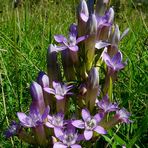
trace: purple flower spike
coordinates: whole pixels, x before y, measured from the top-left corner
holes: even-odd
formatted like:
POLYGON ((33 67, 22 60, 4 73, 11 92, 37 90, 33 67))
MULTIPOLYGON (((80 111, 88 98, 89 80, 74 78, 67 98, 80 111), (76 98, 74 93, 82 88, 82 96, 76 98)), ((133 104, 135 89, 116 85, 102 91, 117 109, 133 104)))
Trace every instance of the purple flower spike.
POLYGON ((60 100, 65 99, 63 98, 67 95, 71 95, 73 93, 69 92, 72 88, 74 86, 70 85, 68 86, 65 84, 57 83, 53 81, 53 88, 54 89, 45 87, 44 90, 49 93, 54 94, 57 100, 60 100))
POLYGON ((103 112, 104 113, 113 112, 111 111, 116 111, 118 109, 118 105, 119 104, 115 103, 114 104, 109 102, 108 95, 104 96, 102 100, 98 101, 97 106, 98 104, 99 110, 100 108, 103 112))
POLYGON ((58 142, 54 143, 54 144, 53 148, 70 148, 68 147, 73 148, 80 148, 82 147, 78 144, 75 143, 78 141, 79 141, 79 136, 76 132, 73 127, 70 128, 69 126, 69 128, 61 132, 61 136, 57 137, 60 141, 61 142, 58 142))
POLYGON ((132 122, 133 121, 129 120, 130 114, 131 113, 127 112, 128 111, 124 108, 121 109, 117 111, 116 112, 115 118, 121 122, 128 123, 132 122))
POLYGON ((109 68, 110 68, 114 71, 118 71, 124 68, 126 64, 127 63, 122 63, 122 54, 119 50, 112 58, 106 53, 108 52, 104 52, 102 56, 103 59, 109 68))
POLYGON ((24 113, 22 112, 18 112, 17 115, 19 119, 22 126, 27 127, 35 127, 39 125, 42 125, 43 123, 46 119, 49 112, 49 107, 47 107, 42 115, 41 115, 37 109, 33 108, 30 109, 30 112, 28 116, 24 113))
POLYGON ((101 120, 102 118, 100 114, 96 114, 95 116, 91 116, 89 111, 86 109, 82 109, 82 115, 83 121, 81 120, 76 120, 72 122, 72 125, 76 127, 81 129, 85 129, 84 132, 84 136, 86 140, 90 140, 91 139, 93 135, 93 131, 97 132, 99 134, 105 134, 107 133, 103 127, 99 126, 98 125, 98 124, 101 120))

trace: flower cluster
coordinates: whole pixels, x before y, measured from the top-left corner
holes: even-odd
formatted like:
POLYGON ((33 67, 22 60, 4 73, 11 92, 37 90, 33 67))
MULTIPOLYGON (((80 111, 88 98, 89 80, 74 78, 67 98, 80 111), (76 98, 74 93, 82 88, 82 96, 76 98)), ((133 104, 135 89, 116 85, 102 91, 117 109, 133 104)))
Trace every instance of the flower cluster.
POLYGON ((102 134, 107 134, 107 131, 119 123, 127 123, 131 122, 129 119, 130 115, 125 108, 120 108, 116 102, 112 102, 113 99, 109 98, 109 89, 116 79, 118 72, 126 66, 126 62, 122 62, 122 54, 118 47, 119 41, 128 33, 128 29, 125 30, 121 36, 118 25, 114 24, 114 12, 113 8, 106 9, 109 0, 96 0, 95 5, 93 0, 88 0, 88 2, 81 0, 77 10, 77 17, 78 19, 77 24, 71 24, 69 28, 68 39, 62 35, 55 35, 54 38, 58 45, 49 45, 47 56, 47 74, 43 72, 40 72, 35 83, 34 81, 30 87, 30 93, 32 98, 32 102, 30 106, 30 111, 28 115, 22 112, 17 113, 19 123, 13 122, 5 134, 8 138, 14 135, 18 136, 22 140, 30 144, 47 147, 62 148, 81 148, 86 146, 84 141, 92 140, 92 142, 97 141, 102 134), (99 82, 99 74, 103 68, 105 78, 104 83, 99 82), (62 59, 59 60, 59 54, 62 59), (31 130, 24 130, 28 128, 31 130))

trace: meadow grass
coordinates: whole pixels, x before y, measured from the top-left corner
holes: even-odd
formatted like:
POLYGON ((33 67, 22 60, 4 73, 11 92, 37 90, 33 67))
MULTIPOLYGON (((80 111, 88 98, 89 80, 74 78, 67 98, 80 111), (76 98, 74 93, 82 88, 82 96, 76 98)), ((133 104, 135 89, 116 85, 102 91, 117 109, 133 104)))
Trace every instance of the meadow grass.
MULTIPOLYGON (((46 54, 48 45, 53 42, 53 34, 62 34, 67 35, 68 26, 72 23, 76 21, 75 16, 76 5, 78 4, 78 0, 54 0, 56 1, 48 0, 42 0, 37 3, 27 0, 20 6, 14 9, 11 2, 9 0, 1 1, 0 12, 0 84, 1 88, 0 95, 0 110, 1 108, 0 117, 0 147, 11 147, 14 145, 17 147, 27 147, 27 145, 15 138, 7 140, 4 136, 3 132, 4 132, 11 121, 17 119, 16 112, 21 111, 26 112, 31 101, 31 98, 28 91, 31 82, 36 79, 37 73, 41 70, 46 72, 46 54)), ((131 29, 128 36, 124 38, 120 45, 120 48, 124 55, 124 59, 129 60, 126 69, 120 72, 118 79, 113 88, 113 98, 119 101, 121 106, 123 106, 131 112, 133 123, 128 125, 120 125, 109 131, 108 135, 104 136, 99 144, 101 148, 101 142, 105 139, 108 143, 107 147, 117 147, 117 145, 127 145, 127 148, 133 147, 142 148, 148 147, 146 131, 148 126, 148 110, 147 106, 148 94, 148 27, 147 29, 148 22, 145 21, 148 20, 146 12, 146 6, 142 5, 142 9, 138 9, 138 6, 132 0, 121 4, 115 19, 116 23, 118 23, 122 31, 128 27, 131 29)))

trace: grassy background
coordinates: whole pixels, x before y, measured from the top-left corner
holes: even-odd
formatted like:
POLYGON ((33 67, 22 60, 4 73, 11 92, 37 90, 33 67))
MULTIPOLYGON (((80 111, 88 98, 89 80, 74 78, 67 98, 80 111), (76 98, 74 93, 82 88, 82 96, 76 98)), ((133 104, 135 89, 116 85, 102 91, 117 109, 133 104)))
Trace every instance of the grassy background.
MULTIPOLYGON (((36 79, 37 73, 41 70, 46 71, 46 53, 48 45, 53 41, 53 34, 62 34, 66 35, 69 24, 76 21, 75 16, 75 10, 79 0, 25 0, 20 7, 14 8, 11 0, 0 0, 0 75, 0 130, 0 147, 12 147, 12 142, 16 147, 27 146, 16 138, 9 140, 5 139, 3 132, 11 121, 16 118, 16 112, 21 111, 27 111, 31 100, 30 96, 28 94, 28 89, 31 82, 36 79)), ((124 55, 124 59, 128 59, 128 64, 124 71, 121 72, 119 76, 118 81, 114 86, 114 97, 119 101, 121 105, 128 109, 132 114, 133 124, 119 126, 111 131, 110 131, 108 135, 103 137, 110 143, 105 147, 116 147, 118 145, 126 144, 128 148, 132 147, 143 148, 148 147, 148 143, 146 143, 148 122, 148 111, 147 107, 148 103, 148 32, 147 24, 148 25, 147 1, 130 0, 126 1, 119 0, 117 1, 113 0, 112 4, 117 12, 115 21, 120 27, 122 31, 128 27, 131 29, 127 37, 121 42, 120 47, 124 55)))

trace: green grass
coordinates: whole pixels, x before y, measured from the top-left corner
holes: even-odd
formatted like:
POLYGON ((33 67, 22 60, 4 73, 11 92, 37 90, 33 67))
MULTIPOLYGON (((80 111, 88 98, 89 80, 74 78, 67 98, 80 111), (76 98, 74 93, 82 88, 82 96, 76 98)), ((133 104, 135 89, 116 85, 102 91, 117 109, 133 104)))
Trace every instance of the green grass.
MULTIPOLYGON (((8 125, 13 119, 17 120, 16 113, 18 111, 27 111, 31 100, 28 89, 31 82, 36 79, 37 73, 41 70, 46 71, 46 53, 48 45, 53 41, 53 34, 62 34, 66 35, 69 24, 75 22, 75 13, 77 1, 73 0, 66 1, 66 0, 55 1, 47 0, 43 0, 37 3, 39 4, 34 4, 26 0, 26 2, 20 7, 13 9, 9 0, 5 0, 5 2, 1 1, 0 12, 0 84, 1 88, 0 95, 0 110, 1 108, 0 117, 0 147, 12 147, 12 142, 16 147, 21 147, 20 141, 16 138, 9 140, 5 139, 3 133, 6 129, 8 125)), ((146 6, 142 5, 142 10, 132 1, 130 1, 125 4, 122 4, 116 17, 116 22, 120 27, 122 32, 127 27, 131 28, 128 36, 124 38, 120 45, 120 48, 124 55, 124 59, 128 59, 128 65, 119 75, 118 80, 113 87, 114 99, 119 101, 121 106, 123 106, 131 112, 133 123, 129 125, 120 125, 112 130, 108 135, 104 137, 109 143, 108 147, 115 147, 118 145, 126 144, 128 148, 133 147, 144 148, 148 147, 146 131, 148 126, 148 101, 148 37, 148 22, 145 21, 148 20, 146 12, 146 6)), ((26 144, 22 143, 22 147, 26 144)))

